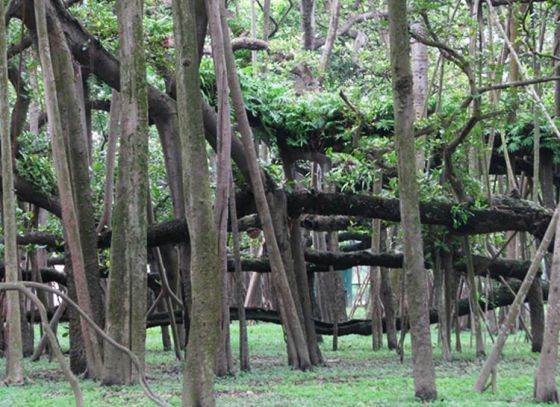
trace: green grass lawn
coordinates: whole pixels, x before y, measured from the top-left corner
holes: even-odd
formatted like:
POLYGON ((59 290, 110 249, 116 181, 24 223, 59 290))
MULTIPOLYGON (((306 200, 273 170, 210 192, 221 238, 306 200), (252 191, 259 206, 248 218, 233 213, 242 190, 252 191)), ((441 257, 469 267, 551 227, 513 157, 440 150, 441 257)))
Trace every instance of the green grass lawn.
MULTIPOLYGON (((231 377, 217 379, 216 386, 219 406, 403 406, 419 404, 413 398, 414 389, 411 374, 410 347, 407 348, 404 363, 400 363, 397 354, 387 351, 371 352, 371 337, 347 336, 339 338, 339 352, 331 351, 331 337, 325 337, 322 349, 328 365, 309 372, 294 371, 287 367, 285 348, 281 328, 275 325, 261 323, 249 327, 251 372, 237 374, 231 377)), ((483 361, 475 358, 468 333, 463 333, 463 353, 454 353, 454 361, 449 363, 442 360, 438 349, 434 350, 439 398, 433 406, 503 406, 513 404, 517 406, 532 405, 532 382, 537 359, 521 334, 508 340, 503 359, 499 366, 496 395, 489 392, 477 394, 471 388, 483 361)), ((0 387, 0 406, 74 406, 71 390, 55 362, 42 361, 34 363, 27 361, 25 366, 29 380, 24 386, 0 387)), ((181 364, 174 359, 173 352, 162 352, 159 327, 148 330, 147 376, 152 388, 172 404, 179 405, 182 387, 181 364)), ((139 386, 122 386, 104 387, 90 380, 83 380, 81 384, 87 406, 143 406, 153 405, 144 396, 139 386)), ((232 342, 237 356, 237 326, 232 324, 232 342)), ((66 338, 60 338, 64 350, 68 345, 66 338)), ((0 371, 4 371, 4 359, 0 363, 0 371)))

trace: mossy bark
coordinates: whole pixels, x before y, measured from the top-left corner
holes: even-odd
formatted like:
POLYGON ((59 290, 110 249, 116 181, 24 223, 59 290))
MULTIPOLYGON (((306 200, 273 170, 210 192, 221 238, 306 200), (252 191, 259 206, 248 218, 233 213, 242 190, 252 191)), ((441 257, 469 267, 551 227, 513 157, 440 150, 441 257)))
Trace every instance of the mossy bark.
POLYGON ((177 106, 180 139, 183 162, 183 183, 187 204, 186 209, 191 247, 191 276, 192 298, 191 324, 186 353, 186 362, 184 368, 182 402, 184 406, 214 406, 213 382, 215 357, 219 340, 221 305, 221 297, 217 234, 211 203, 210 181, 206 151, 198 66, 198 58, 195 9, 193 0, 173 0, 173 15, 176 52, 177 106))
POLYGON ((407 19, 407 0, 388 0, 389 16, 390 54, 393 88, 395 143, 397 154, 401 221, 404 232, 404 273, 409 310, 412 340, 413 373, 416 397, 422 400, 433 400, 437 397, 429 320, 427 290, 427 273, 424 267, 424 259, 419 209, 418 190, 416 178, 416 163, 415 142, 413 126, 414 120, 412 77, 410 59, 410 44, 407 19))
POLYGON ((224 39, 225 58, 228 77, 228 82, 235 111, 238 125, 246 155, 249 174, 257 208, 265 237, 272 270, 272 280, 278 294, 278 304, 285 326, 285 332, 287 333, 288 343, 292 342, 297 353, 297 368, 304 370, 311 368, 311 362, 303 328, 298 315, 298 311, 283 262, 277 240, 269 206, 260 169, 258 165, 253 134, 249 122, 238 76, 236 70, 236 65, 231 44, 229 27, 227 23, 227 11, 224 3, 220 3, 220 14, 224 39))
MULTIPOLYGON (((71 181, 71 189, 73 193, 79 229, 81 247, 85 264, 86 281, 92 310, 92 316, 98 325, 103 326, 104 316, 104 304, 99 279, 97 248, 97 241, 89 165, 90 154, 87 137, 87 125, 85 120, 84 105, 79 93, 81 78, 79 74, 79 67, 74 66, 71 55, 61 33, 56 29, 49 32, 54 73, 57 84, 57 97, 61 118, 64 141, 68 158, 67 158, 71 181)), ((82 339, 78 330, 71 330, 71 341, 74 346, 81 347, 78 343, 82 339)), ((75 367, 81 365, 80 361, 71 361, 71 366, 75 367)), ((72 318, 79 318, 76 313, 71 312, 72 318)), ((72 325, 77 327, 80 321, 73 321, 72 325)), ((79 357, 79 353, 72 353, 74 357, 79 357)), ((69 268, 69 276, 74 268, 69 268)), ((74 290, 70 290, 72 294, 76 294, 74 290)), ((93 376, 93 371, 87 373, 93 376)))
MULTIPOLYGON (((117 3, 119 20, 120 58, 121 132, 114 212, 112 224, 111 266, 107 293, 106 332, 114 339, 134 352, 143 364, 145 353, 146 320, 147 258, 145 244, 147 236, 148 136, 148 115, 146 69, 144 52, 143 13, 143 0, 121 0, 117 3)), ((105 347, 105 361, 102 381, 107 384, 127 384, 137 380, 137 372, 133 371, 129 358, 114 347, 109 346, 105 347)))
MULTIPOLYGON (((36 1, 34 5, 37 37, 43 75, 47 109, 49 130, 52 140, 53 161, 54 161, 61 204, 61 209, 66 241, 72 262, 73 270, 73 278, 80 307, 89 315, 93 315, 87 280, 84 254, 82 247, 79 217, 75 192, 72 185, 72 176, 68 160, 69 158, 64 138, 64 128, 61 115, 52 57, 50 42, 56 42, 58 52, 70 55, 64 34, 58 20, 50 20, 51 25, 47 29, 46 6, 45 1, 36 1)), ((81 318, 81 329, 84 340, 88 371, 91 376, 98 377, 101 369, 101 357, 96 335, 90 331, 85 320, 81 318)))
MULTIPOLYGON (((8 86, 7 49, 7 39, 5 22, 4 18, 0 18, 0 129, 2 184, 2 212, 4 247, 5 276, 6 282, 18 282, 18 259, 16 238, 17 234, 16 213, 16 202, 14 190, 14 181, 11 138, 9 126, 10 122, 8 86)), ((6 321, 7 344, 6 361, 6 383, 20 383, 24 380, 22 340, 19 295, 17 291, 9 291, 6 295, 7 308, 6 321)), ((4 1, 0 1, 0 16, 4 16, 4 1)))

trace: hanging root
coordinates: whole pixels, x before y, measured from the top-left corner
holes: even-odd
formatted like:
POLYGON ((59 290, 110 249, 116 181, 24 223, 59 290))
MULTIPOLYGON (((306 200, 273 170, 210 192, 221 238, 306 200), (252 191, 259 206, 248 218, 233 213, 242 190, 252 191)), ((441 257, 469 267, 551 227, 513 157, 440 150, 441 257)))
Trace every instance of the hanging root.
POLYGON ((66 303, 77 311, 80 315, 104 340, 124 353, 130 358, 138 373, 139 382, 146 396, 160 407, 169 407, 170 405, 153 392, 146 382, 145 373, 143 368, 137 356, 127 348, 117 342, 103 331, 77 304, 61 291, 44 284, 33 282, 20 282, 18 283, 0 283, 0 291, 7 290, 17 290, 29 297, 39 310, 44 331, 49 335, 50 343, 61 366, 74 392, 76 400, 76 405, 79 407, 83 406, 83 400, 77 379, 66 365, 62 354, 57 346, 56 338, 48 322, 46 310, 41 302, 29 288, 47 291, 52 293, 63 299, 66 303))
POLYGON ((37 296, 28 288, 22 283, 0 283, 0 291, 11 291, 16 290, 28 297, 38 309, 40 316, 43 329, 50 343, 52 350, 73 390, 77 407, 82 407, 84 404, 79 382, 66 363, 63 355, 58 346, 56 337, 49 324, 46 310, 44 306, 37 296))

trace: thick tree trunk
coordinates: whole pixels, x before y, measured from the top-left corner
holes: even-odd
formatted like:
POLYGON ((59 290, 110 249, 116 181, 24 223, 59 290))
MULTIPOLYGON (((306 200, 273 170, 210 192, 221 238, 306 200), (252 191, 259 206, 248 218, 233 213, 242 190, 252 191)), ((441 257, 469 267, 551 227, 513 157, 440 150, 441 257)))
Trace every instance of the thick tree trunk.
POLYGON ((416 396, 422 400, 434 400, 437 394, 435 380, 427 299, 427 274, 425 269, 419 211, 418 188, 416 181, 416 172, 413 122, 414 124, 414 111, 412 101, 412 76, 410 62, 410 49, 407 18, 407 0, 388 0, 391 64, 393 87, 395 130, 395 146, 397 151, 401 217, 404 231, 404 275, 406 283, 412 339, 413 372, 416 396))
MULTIPOLYGON (((112 338, 135 353, 142 364, 144 363, 145 351, 146 322, 147 256, 144 243, 147 235, 148 133, 147 85, 144 49, 143 16, 143 0, 119 0, 117 4, 117 13, 119 17, 120 63, 121 129, 118 170, 112 227, 111 264, 107 293, 106 331, 112 338)), ((111 346, 106 346, 103 379, 104 384, 128 384, 139 379, 130 361, 121 351, 111 346)))
MULTIPOLYGON (((0 17, 0 135, 2 184, 2 213, 4 242, 5 280, 9 283, 15 283, 18 279, 18 269, 19 265, 16 238, 17 234, 16 213, 16 201, 14 191, 14 181, 11 134, 9 126, 10 122, 7 56, 7 37, 5 19, 0 17)), ((6 303, 7 307, 6 322, 7 349, 6 354, 6 375, 5 382, 9 384, 15 384, 23 382, 24 378, 21 322, 19 292, 10 290, 6 295, 6 303)), ((4 2, 0 2, 0 16, 4 16, 5 12, 4 2)))
POLYGON ((183 182, 187 204, 186 213, 189 223, 189 231, 191 251, 191 275, 192 297, 191 322, 186 352, 186 360, 183 373, 183 391, 182 402, 183 406, 214 406, 213 381, 215 357, 219 340, 221 304, 220 280, 217 235, 211 204, 210 180, 204 135, 198 64, 198 48, 196 28, 197 18, 193 2, 189 0, 173 0, 173 17, 176 48, 176 67, 178 120, 183 162, 183 182))
MULTIPOLYGON (((121 111, 119 161, 112 227, 113 232, 111 244, 111 269, 107 291, 107 333, 114 339, 134 352, 140 361, 144 364, 146 329, 146 296, 147 282, 146 269, 147 265, 146 250, 142 242, 147 230, 148 154, 148 108, 146 88, 146 65, 144 53, 143 8, 143 0, 119 0, 117 11, 119 18, 121 101, 121 111)), ((104 384, 130 384, 139 378, 127 356, 112 346, 106 346, 103 379, 104 384)))

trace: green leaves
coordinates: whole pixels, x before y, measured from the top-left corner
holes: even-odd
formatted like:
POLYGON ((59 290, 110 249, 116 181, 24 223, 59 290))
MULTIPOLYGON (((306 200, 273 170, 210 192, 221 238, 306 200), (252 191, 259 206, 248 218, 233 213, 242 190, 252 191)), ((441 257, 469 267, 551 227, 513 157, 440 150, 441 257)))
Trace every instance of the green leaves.
POLYGON ((462 204, 456 204, 451 207, 451 215, 454 229, 457 229, 466 224, 471 216, 473 216, 472 212, 468 210, 468 205, 460 203, 462 204))

